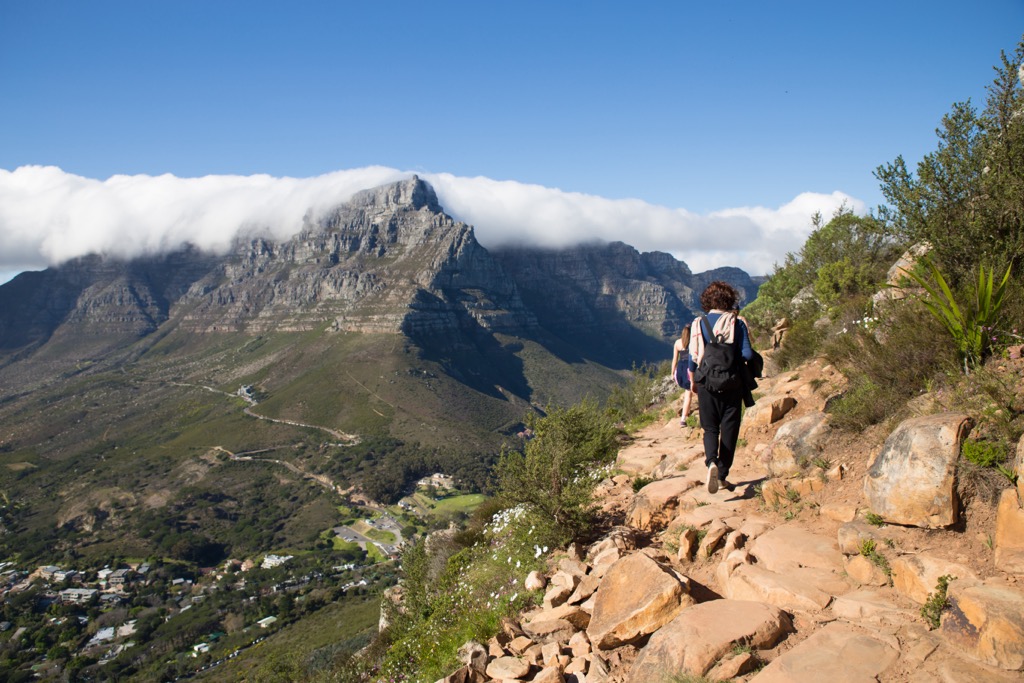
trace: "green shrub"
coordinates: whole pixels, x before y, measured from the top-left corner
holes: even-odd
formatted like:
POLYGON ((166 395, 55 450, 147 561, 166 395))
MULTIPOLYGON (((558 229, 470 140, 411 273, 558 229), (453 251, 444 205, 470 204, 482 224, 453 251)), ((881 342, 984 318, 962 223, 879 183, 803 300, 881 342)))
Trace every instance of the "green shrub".
POLYGON ((485 642, 497 632, 502 617, 514 615, 538 599, 523 589, 523 582, 530 571, 542 569, 549 549, 536 542, 543 532, 530 524, 524 507, 500 511, 483 530, 482 539, 472 547, 459 549, 439 539, 412 547, 403 554, 403 599, 400 609, 384 601, 390 626, 384 637, 388 647, 377 646, 374 659, 365 657, 361 667, 365 672, 375 668, 375 680, 394 680, 430 683, 458 668, 457 649, 469 639, 485 642))
MULTIPOLYGON (((638 367, 634 365, 630 379, 625 385, 615 386, 606 401, 606 409, 613 418, 635 429, 642 425, 633 424, 646 415, 657 397, 657 388, 660 378, 668 374, 668 368, 662 368, 655 364, 644 363, 638 367)), ((651 414, 646 422, 652 421, 657 417, 651 414)))
POLYGON ((594 515, 592 496, 594 486, 605 474, 617 453, 616 429, 595 404, 587 401, 566 409, 555 408, 545 417, 528 416, 527 423, 536 436, 525 444, 524 452, 506 451, 496 466, 498 496, 508 508, 523 505, 535 526, 546 528, 553 536, 547 540, 549 545, 558 546, 586 533, 592 523, 594 515))
POLYGON ((954 386, 950 403, 959 409, 975 417, 977 423, 972 435, 976 440, 1016 444, 1024 431, 1024 409, 1018 396, 1019 387, 1015 374, 1002 372, 991 363, 975 370, 969 378, 963 378, 954 386))
POLYGON ((759 289, 757 299, 744 309, 743 313, 756 329, 769 330, 780 317, 790 317, 796 323, 801 319, 808 323, 816 317, 819 307, 829 308, 846 297, 873 293, 883 279, 896 254, 888 225, 872 216, 857 216, 847 206, 838 209, 826 224, 819 213, 812 218, 813 230, 799 252, 787 254, 783 266, 776 266, 770 278, 759 289), (793 299, 802 291, 813 292, 814 302, 810 310, 794 310, 793 299))
POLYGON ((865 557, 884 572, 886 576, 891 579, 892 570, 888 561, 878 550, 875 541, 871 539, 865 539, 861 541, 858 549, 860 554, 865 557))
POLYGON ((639 476, 634 478, 631 484, 632 489, 635 493, 641 490, 641 489, 655 480, 653 477, 639 476))
POLYGON ((821 344, 825 337, 823 330, 814 326, 814 320, 807 318, 802 318, 794 321, 786 333, 782 344, 773 357, 780 370, 788 370, 813 357, 820 351, 821 344))
POLYGON ((673 674, 665 674, 658 683, 711 683, 712 679, 702 675, 682 673, 675 673, 673 674))
POLYGON ((1004 463, 1006 459, 1007 449, 1003 444, 984 441, 967 440, 962 443, 961 450, 961 455, 968 461, 982 467, 994 468, 1004 463))
POLYGON ((1004 301, 1011 270, 1008 265, 998 285, 994 279, 995 271, 979 264, 977 279, 972 296, 958 296, 954 294, 938 266, 926 256, 921 256, 921 263, 928 272, 928 277, 913 271, 908 272, 909 277, 925 291, 920 297, 927 310, 944 325, 959 353, 965 372, 980 365, 990 350, 993 339, 991 332, 996 323, 1004 301), (965 303, 957 303, 959 298, 965 303))
POLYGON ((823 346, 823 355, 849 378, 849 385, 842 396, 830 402, 827 409, 836 427, 852 431, 861 431, 871 425, 897 418, 904 414, 907 402, 927 388, 932 380, 957 365, 955 351, 946 339, 939 324, 913 302, 897 302, 889 306, 884 314, 837 320, 834 324, 839 329, 823 346))
POLYGON ((941 614, 948 606, 947 592, 949 583, 957 578, 949 575, 942 575, 938 580, 935 591, 930 593, 925 603, 920 610, 921 615, 932 629, 937 629, 941 623, 941 614))

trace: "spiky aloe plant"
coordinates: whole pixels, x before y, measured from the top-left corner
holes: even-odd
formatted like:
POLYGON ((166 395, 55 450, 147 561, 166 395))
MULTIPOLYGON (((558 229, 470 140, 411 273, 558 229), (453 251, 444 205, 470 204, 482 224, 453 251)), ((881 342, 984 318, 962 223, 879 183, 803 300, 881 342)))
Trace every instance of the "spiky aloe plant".
POLYGON ((1008 266, 1000 282, 995 285, 994 270, 979 264, 978 276, 973 299, 967 306, 961 307, 937 265, 924 255, 920 261, 929 271, 932 282, 913 270, 906 274, 926 292, 919 298, 926 307, 949 331, 955 342, 966 374, 981 363, 990 345, 990 331, 994 326, 1003 303, 1012 265, 1008 266))

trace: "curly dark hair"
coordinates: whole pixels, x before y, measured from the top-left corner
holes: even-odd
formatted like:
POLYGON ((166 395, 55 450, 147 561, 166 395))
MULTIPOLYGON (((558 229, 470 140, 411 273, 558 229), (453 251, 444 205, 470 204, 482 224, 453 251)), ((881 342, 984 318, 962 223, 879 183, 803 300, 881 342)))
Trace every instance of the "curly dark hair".
POLYGON ((739 300, 739 296, 735 288, 723 281, 712 281, 705 289, 700 297, 700 302, 704 311, 708 312, 714 309, 724 311, 736 309, 739 300))

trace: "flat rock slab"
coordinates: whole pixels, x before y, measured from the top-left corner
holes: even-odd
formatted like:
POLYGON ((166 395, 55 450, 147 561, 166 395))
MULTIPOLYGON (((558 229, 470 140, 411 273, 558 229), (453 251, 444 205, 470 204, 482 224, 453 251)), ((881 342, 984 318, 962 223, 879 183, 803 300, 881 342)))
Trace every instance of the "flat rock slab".
POLYGON ((758 649, 772 648, 786 633, 793 631, 789 616, 779 608, 756 602, 728 600, 714 600, 686 608, 678 616, 655 633, 641 652, 630 673, 629 683, 647 683, 667 674, 681 673, 702 676, 739 643, 758 649))
MULTIPOLYGON (((759 565, 741 564, 730 571, 722 571, 726 564, 719 567, 718 577, 719 585, 724 595, 733 600, 745 600, 763 602, 790 610, 813 611, 825 609, 833 599, 833 592, 824 590, 815 585, 803 571, 798 569, 782 573, 772 572, 759 565)), ((849 585, 844 585, 845 590, 849 590, 849 585)))
POLYGON ((783 572, 793 568, 804 567, 824 569, 840 572, 844 569, 843 557, 835 538, 816 534, 791 525, 786 525, 775 528, 758 537, 750 546, 750 553, 763 568, 776 572, 783 572))
MULTIPOLYGON (((685 510, 679 513, 670 526, 674 528, 680 526, 690 526, 697 529, 701 529, 716 520, 720 519, 733 526, 729 518, 735 517, 735 510, 723 505, 711 504, 685 510)), ((742 522, 742 518, 734 518, 733 523, 742 522)))
POLYGON ((699 443, 685 445, 681 450, 672 452, 653 468, 651 472, 654 477, 662 477, 679 476, 684 472, 688 474, 700 470, 703 464, 703 446, 699 443))
POLYGON ((632 444, 620 450, 616 462, 617 468, 629 474, 649 475, 659 463, 669 455, 669 451, 656 441, 643 441, 632 444))
POLYGON ((838 617, 852 621, 865 620, 895 622, 910 621, 914 619, 917 614, 913 611, 899 608, 893 601, 890 591, 863 589, 850 592, 836 598, 831 606, 832 613, 838 617))
POLYGON ((957 651, 970 658, 1005 670, 1024 671, 1024 592, 1003 585, 989 585, 973 581, 958 580, 949 584, 947 595, 949 606, 942 616, 941 633, 948 643, 957 651))
POLYGON ((833 623, 826 626, 792 649, 776 659, 751 679, 751 683, 820 683, 824 682, 863 683, 877 683, 879 676, 899 659, 899 651, 883 641, 846 624, 833 623))

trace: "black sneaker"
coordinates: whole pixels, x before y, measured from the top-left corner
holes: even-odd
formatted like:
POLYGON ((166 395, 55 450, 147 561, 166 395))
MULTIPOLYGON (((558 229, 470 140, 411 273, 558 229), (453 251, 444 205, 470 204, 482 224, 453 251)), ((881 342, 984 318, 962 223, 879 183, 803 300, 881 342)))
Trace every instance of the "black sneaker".
POLYGON ((735 491, 736 485, 724 479, 719 479, 718 484, 719 488, 723 488, 728 491, 731 492, 735 491))

